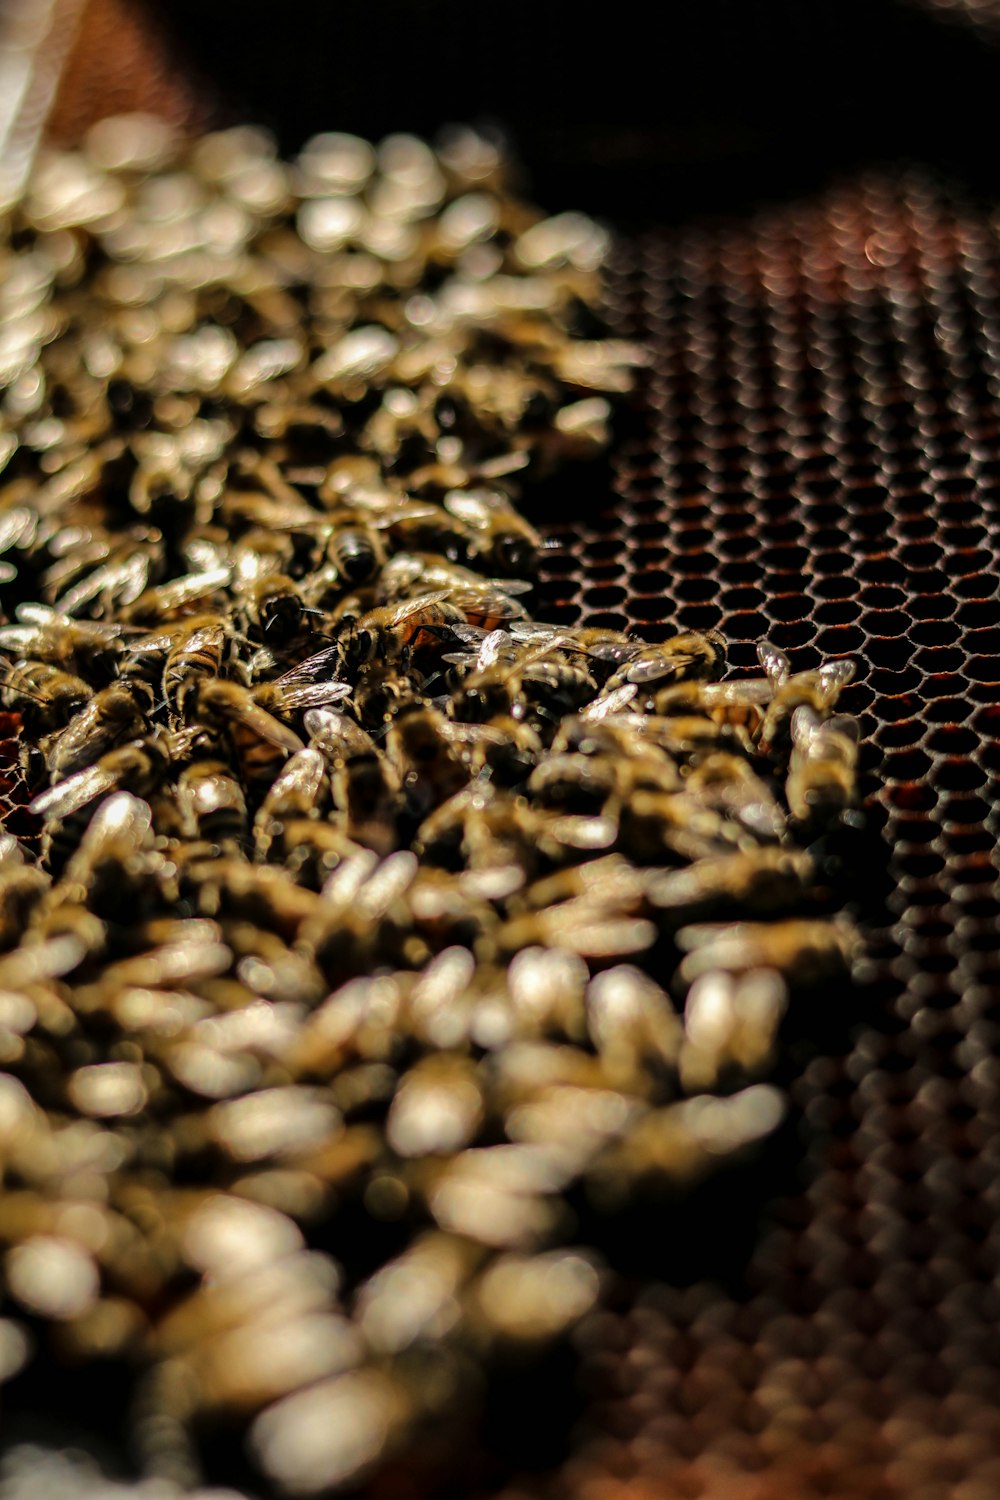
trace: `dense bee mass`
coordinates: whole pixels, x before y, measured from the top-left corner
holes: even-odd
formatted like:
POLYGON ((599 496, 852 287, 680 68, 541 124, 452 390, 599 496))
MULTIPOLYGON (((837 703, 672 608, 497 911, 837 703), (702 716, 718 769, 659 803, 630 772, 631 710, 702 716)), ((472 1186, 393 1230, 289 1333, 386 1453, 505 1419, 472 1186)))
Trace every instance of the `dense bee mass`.
POLYGON ((2 708, 19 719, 19 793, 36 819, 0 842, 0 1226, 13 1376, 39 1339, 57 1362, 134 1370, 131 1436, 142 1470, 188 1486, 198 1481, 200 1435, 214 1423, 245 1430, 253 1459, 278 1488, 302 1494, 354 1483, 431 1432, 461 1438, 493 1350, 539 1348, 579 1321, 601 1295, 600 1257, 576 1238, 580 1202, 608 1215, 635 1196, 685 1188, 775 1129, 784 1105, 767 1077, 783 1015, 795 991, 842 983, 857 943, 848 919, 831 915, 821 837, 853 815, 857 731, 835 711, 849 662, 799 673, 779 649, 761 645, 762 676, 727 679, 724 639, 682 630, 655 645, 608 630, 564 628, 533 620, 530 595, 542 541, 528 518, 532 483, 555 464, 599 454, 640 351, 607 335, 599 305, 606 232, 578 213, 544 219, 508 193, 496 145, 461 129, 433 150, 413 138, 318 137, 289 165, 246 128, 178 148, 159 124, 137 118, 96 126, 83 153, 44 155, 2 244, 4 469, 0 489, 2 708))

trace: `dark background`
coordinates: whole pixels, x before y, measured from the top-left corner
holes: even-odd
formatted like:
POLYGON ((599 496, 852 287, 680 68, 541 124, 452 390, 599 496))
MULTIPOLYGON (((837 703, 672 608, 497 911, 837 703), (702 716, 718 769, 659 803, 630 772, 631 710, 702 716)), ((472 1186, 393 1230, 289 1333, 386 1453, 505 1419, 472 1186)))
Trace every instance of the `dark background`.
POLYGON ((942 24, 932 10, 898 0, 678 0, 653 7, 644 0, 620 0, 598 11, 556 0, 506 0, 502 6, 459 0, 395 0, 370 3, 172 0, 168 24, 228 115, 270 124, 288 151, 315 131, 339 127, 374 139, 397 128, 428 134, 447 121, 500 121, 508 128, 537 198, 553 208, 571 203, 617 217, 626 225, 666 224, 810 189, 854 165, 912 158, 985 182, 991 175, 997 103, 993 57, 970 26, 942 24))

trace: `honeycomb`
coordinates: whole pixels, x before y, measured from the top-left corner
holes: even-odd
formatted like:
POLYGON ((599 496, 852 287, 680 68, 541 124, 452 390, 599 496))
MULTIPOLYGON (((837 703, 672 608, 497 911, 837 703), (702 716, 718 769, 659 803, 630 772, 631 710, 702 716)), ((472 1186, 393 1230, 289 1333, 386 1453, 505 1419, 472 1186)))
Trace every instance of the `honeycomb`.
POLYGON ((581 519, 553 516, 544 587, 547 613, 561 621, 632 627, 655 639, 678 623, 724 630, 735 670, 752 666, 756 640, 769 637, 801 667, 849 653, 860 669, 843 705, 863 721, 869 818, 888 859, 889 888, 869 919, 869 979, 858 1010, 805 1063, 791 1086, 798 1128, 787 1190, 765 1172, 760 1223, 732 1186, 715 1211, 716 1232, 732 1217, 733 1253, 700 1244, 686 1275, 667 1280, 626 1269, 616 1299, 582 1328, 578 1348, 584 1403, 564 1466, 505 1490, 505 1497, 756 1500, 833 1496, 853 1500, 993 1500, 1000 1491, 1000 952, 1000 859, 997 842, 1000 723, 1000 221, 918 169, 903 175, 863 175, 814 202, 770 212, 740 227, 649 236, 623 251, 612 292, 620 330, 645 339, 654 357, 634 429, 618 447, 611 499, 581 519))

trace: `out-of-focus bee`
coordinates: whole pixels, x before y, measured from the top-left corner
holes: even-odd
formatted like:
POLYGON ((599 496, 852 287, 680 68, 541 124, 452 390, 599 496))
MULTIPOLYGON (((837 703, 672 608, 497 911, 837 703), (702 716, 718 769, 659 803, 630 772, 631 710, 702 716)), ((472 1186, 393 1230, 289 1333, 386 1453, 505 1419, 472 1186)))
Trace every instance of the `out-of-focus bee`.
POLYGON ((108 921, 135 920, 156 908, 162 898, 163 880, 163 857, 152 848, 152 814, 148 803, 126 791, 115 791, 99 805, 68 862, 59 889, 77 899, 78 890, 84 891, 88 909, 108 921))
POLYGON ((725 666, 726 651, 724 638, 715 630, 683 632, 659 644, 644 644, 609 677, 606 686, 609 692, 627 683, 633 683, 644 689, 695 680, 699 681, 718 677, 725 666))
POLYGON ((31 811, 45 820, 43 836, 43 859, 50 868, 60 870, 75 847, 97 800, 112 791, 127 790, 146 800, 167 776, 173 763, 186 753, 190 740, 182 736, 154 733, 110 751, 92 765, 78 771, 37 796, 30 805, 31 811))
POLYGON ((50 887, 50 879, 41 869, 25 862, 15 836, 0 829, 0 950, 5 951, 19 943, 23 937, 32 913, 50 887))
POLYGON ((280 839, 283 827, 288 823, 309 818, 318 812, 328 788, 328 779, 325 760, 320 751, 312 745, 297 752, 289 759, 266 795, 257 814, 254 827, 256 852, 260 858, 266 859, 276 839, 280 839))
POLYGON ((136 738, 145 728, 147 714, 153 709, 153 696, 147 685, 141 682, 129 683, 121 682, 111 684, 91 697, 85 708, 81 709, 58 735, 47 744, 45 754, 47 768, 53 781, 59 781, 99 759, 117 743, 129 738, 136 738))
POLYGON ((448 600, 447 591, 438 590, 393 605, 376 608, 362 615, 359 619, 342 622, 339 644, 343 661, 348 670, 355 670, 376 658, 391 660, 409 656, 423 648, 440 652, 442 643, 453 638, 452 626, 467 624, 464 614, 448 600))
POLYGON ((315 913, 302 925, 298 945, 301 951, 313 958, 327 977, 339 981, 387 966, 406 967, 405 954, 408 938, 413 932, 413 918, 406 897, 417 873, 417 859, 408 851, 400 851, 381 859, 376 851, 366 848, 358 856, 339 865, 325 884, 315 913))
POLYGON ((857 933, 847 921, 838 918, 830 921, 804 918, 768 923, 746 923, 697 924, 681 928, 676 935, 677 944, 686 955, 679 970, 681 981, 690 984, 703 974, 716 970, 743 973, 763 969, 778 970, 790 984, 807 988, 844 972, 857 949, 857 933))
POLYGON ((684 1043, 679 1056, 679 1072, 682 1085, 687 1093, 700 1093, 718 1086, 720 1075, 735 1066, 743 1077, 754 1074, 770 1059, 777 1029, 787 1003, 787 990, 781 975, 772 970, 759 970, 736 976, 723 970, 704 973, 693 983, 687 997, 684 1012, 684 1043))
POLYGON ((512 506, 507 496, 496 490, 479 488, 466 490, 450 490, 444 497, 444 509, 462 526, 469 558, 482 560, 487 568, 501 575, 516 578, 534 574, 543 544, 538 532, 512 506))
POLYGON ((115 676, 122 648, 123 627, 119 624, 78 621, 46 605, 32 604, 19 606, 17 624, 0 627, 0 653, 47 663, 78 674, 90 682, 108 682, 115 676))
POLYGON ((190 838, 200 839, 230 850, 243 848, 247 840, 248 826, 246 800, 229 764, 215 759, 199 759, 182 769, 177 780, 177 799, 185 835, 190 838))
POLYGON ((485 724, 447 721, 443 731, 451 744, 459 751, 468 764, 474 777, 483 774, 495 785, 505 787, 519 785, 528 778, 543 752, 543 742, 536 730, 529 723, 500 714, 485 724))
POLYGON ((129 605, 120 611, 122 618, 131 624, 155 624, 180 617, 191 612, 194 606, 210 607, 213 596, 228 586, 232 577, 232 566, 226 565, 178 578, 145 591, 129 605))
POLYGON ((399 846, 398 825, 402 804, 398 778, 383 754, 367 752, 355 754, 346 759, 333 773, 334 802, 344 815, 344 829, 350 840, 384 857, 399 846))
POLYGON ((532 773, 526 788, 529 797, 542 806, 579 814, 598 813, 619 785, 616 762, 609 756, 564 753, 546 756, 532 773))
POLYGON ((0 703, 20 713, 26 734, 36 738, 65 727, 93 695, 93 689, 82 679, 47 662, 27 661, 9 667, 0 681, 0 703))
POLYGON ((815 872, 812 860, 803 852, 768 847, 737 852, 699 861, 687 867, 653 875, 645 886, 647 897, 669 927, 678 927, 691 922, 719 919, 745 911, 751 917, 766 917, 777 911, 792 911, 804 898, 808 884, 815 872))
POLYGON ((378 729, 409 705, 420 705, 423 701, 419 675, 411 670, 404 672, 398 662, 371 662, 360 676, 352 697, 353 708, 362 724, 371 729, 378 729))
POLYGON ((304 725, 312 745, 319 750, 332 765, 339 766, 356 755, 378 754, 377 745, 370 735, 344 712, 335 709, 318 708, 307 711, 304 717, 304 725))
POLYGON ((819 668, 792 675, 788 657, 777 648, 764 642, 758 648, 758 655, 770 686, 772 698, 766 711, 760 744, 765 750, 788 741, 793 713, 799 706, 810 707, 819 717, 824 717, 835 704, 843 687, 855 676, 855 663, 847 658, 823 663, 819 668))
POLYGON ((402 711, 390 723, 386 741, 388 754, 399 776, 408 813, 418 821, 460 789, 469 780, 469 771, 453 748, 447 735, 448 721, 435 709, 415 705, 402 711))
POLYGON ((638 790, 622 801, 618 809, 619 847, 636 862, 644 865, 667 864, 711 858, 732 852, 739 847, 741 834, 739 828, 710 807, 702 808, 682 792, 674 793, 638 790))
POLYGON ((782 809, 768 786, 743 757, 723 750, 716 750, 701 758, 690 771, 685 782, 686 791, 707 805, 732 818, 746 829, 755 841, 778 841, 785 831, 786 819, 782 809))
POLYGON ((786 784, 788 805, 793 817, 803 824, 825 823, 857 801, 858 726, 856 720, 839 716, 823 721, 810 706, 801 705, 792 715, 790 727, 792 747, 786 784))

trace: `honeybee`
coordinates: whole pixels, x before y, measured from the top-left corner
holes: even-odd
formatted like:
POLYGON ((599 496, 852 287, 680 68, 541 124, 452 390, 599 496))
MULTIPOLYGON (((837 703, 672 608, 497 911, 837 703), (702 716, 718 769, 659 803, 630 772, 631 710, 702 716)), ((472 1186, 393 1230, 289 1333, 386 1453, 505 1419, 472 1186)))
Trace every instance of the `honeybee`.
POLYGON ((770 788, 743 757, 723 750, 716 750, 702 757, 686 776, 685 787, 688 793, 735 820, 757 841, 777 841, 785 832, 786 818, 770 788))
POLYGON ((29 806, 31 811, 45 820, 42 849, 44 862, 53 870, 61 869, 72 852, 96 802, 111 791, 126 790, 141 798, 148 798, 167 776, 173 763, 185 753, 190 742, 181 737, 156 732, 107 752, 94 764, 76 772, 37 796, 29 806))
POLYGON ((326 544, 326 556, 340 577, 348 587, 355 588, 371 582, 379 572, 386 559, 385 545, 377 529, 372 525, 364 526, 358 522, 352 523, 346 520, 332 524, 326 544))
POLYGON ((304 726, 312 744, 335 766, 341 765, 356 755, 378 754, 377 745, 370 735, 343 712, 326 708, 308 710, 304 717, 304 726))
POLYGON ((119 742, 128 738, 136 738, 146 726, 146 717, 153 707, 152 693, 142 681, 133 683, 116 682, 96 693, 90 700, 46 746, 45 755, 47 768, 53 781, 59 781, 97 760, 119 742))
POLYGON ((802 705, 793 712, 790 725, 792 745, 786 788, 788 804, 793 817, 805 824, 828 821, 857 800, 858 727, 856 720, 839 716, 823 721, 812 708, 802 705))
POLYGON ((20 714, 26 733, 36 739, 66 726, 92 696, 94 690, 82 679, 47 662, 27 661, 8 667, 0 685, 0 700, 6 708, 15 710, 20 714))
POLYGON ((660 912, 662 921, 672 928, 691 922, 711 920, 746 911, 751 916, 765 917, 779 911, 793 909, 800 903, 815 872, 812 860, 806 853, 772 847, 732 853, 698 861, 689 867, 656 874, 645 887, 650 903, 660 912))
POLYGON ((215 759, 199 759, 182 769, 177 780, 177 798, 185 836, 206 841, 219 846, 243 847, 247 839, 248 827, 246 800, 229 764, 215 759))
POLYGON ((397 604, 379 607, 365 613, 359 619, 342 621, 339 644, 344 665, 351 671, 378 657, 387 660, 405 659, 422 648, 440 650, 442 640, 451 639, 453 626, 466 624, 464 613, 448 601, 447 591, 437 590, 397 604))
POLYGON ((289 759, 266 795, 257 814, 254 827, 256 852, 259 858, 266 859, 274 842, 288 823, 309 818, 318 810, 328 785, 325 760, 320 751, 310 746, 297 752, 289 759))
POLYGON ((718 677, 725 665, 726 651, 724 638, 715 630, 683 632, 661 643, 641 645, 609 678, 606 685, 609 692, 627 683, 633 683, 642 688, 657 685, 718 677))
POLYGON ((152 814, 148 802, 125 791, 116 791, 102 801, 94 813, 67 865, 61 885, 67 892, 85 891, 87 908, 107 921, 121 921, 124 899, 128 901, 128 914, 131 919, 158 906, 162 900, 163 858, 152 848, 152 814))
POLYGON ((334 802, 344 815, 344 828, 349 840, 382 856, 388 855, 399 846, 398 823, 402 805, 398 777, 384 756, 376 751, 353 754, 336 768, 333 775, 334 802))
POLYGON ((789 736, 792 716, 799 706, 809 707, 821 718, 834 706, 842 690, 855 676, 855 663, 847 658, 823 663, 818 669, 792 674, 788 658, 781 650, 765 642, 758 647, 758 656, 771 689, 772 699, 766 711, 761 736, 762 748, 768 749, 777 744, 786 743, 789 736))
POLYGON ((487 567, 502 575, 517 578, 535 572, 543 544, 540 535, 512 506, 508 497, 496 490, 479 488, 466 490, 450 490, 444 495, 443 508, 460 524, 470 558, 481 559, 487 567))
POLYGON ((369 728, 378 729, 409 705, 420 705, 423 701, 419 675, 410 670, 404 672, 398 663, 371 662, 360 675, 352 697, 352 705, 361 723, 369 728))
POLYGON ((807 988, 844 972, 856 951, 858 942, 855 930, 843 919, 825 920, 802 918, 769 923, 748 923, 697 924, 681 928, 676 935, 677 944, 685 954, 679 972, 682 982, 692 983, 701 975, 717 969, 739 974, 762 969, 778 970, 790 984, 807 988))
POLYGON ((46 605, 21 605, 17 611, 18 623, 0 627, 0 652, 53 665, 78 674, 89 682, 108 682, 115 676, 122 648, 123 625, 78 621, 46 605))
POLYGON ((5 951, 17 945, 23 937, 33 912, 50 887, 50 879, 38 866, 26 864, 16 838, 0 828, 0 951, 5 951))
POLYGON ((239 617, 249 638, 256 641, 273 643, 279 647, 295 639, 302 633, 309 615, 316 613, 309 608, 298 585, 283 573, 266 573, 265 575, 243 583, 238 592, 239 617))
POLYGON ((447 722, 442 714, 431 708, 415 705, 404 709, 390 723, 386 743, 389 757, 399 775, 408 812, 418 821, 465 785, 469 778, 468 770, 449 742, 447 722))
POLYGON ((246 783, 261 792, 271 785, 288 756, 304 748, 302 740, 286 725, 255 701, 249 690, 233 682, 212 679, 201 681, 197 687, 194 712, 199 722, 209 729, 223 732, 231 745, 234 756, 246 783))
POLYGON ((174 619, 190 612, 192 606, 208 604, 214 595, 228 586, 232 577, 232 567, 227 564, 197 573, 189 574, 146 590, 120 612, 123 619, 130 624, 155 624, 160 621, 174 619))
POLYGON ((160 631, 146 634, 125 647, 128 679, 131 683, 140 674, 150 680, 160 679, 166 704, 176 719, 183 720, 198 682, 219 675, 231 635, 229 623, 222 616, 206 615, 183 620, 160 631))

